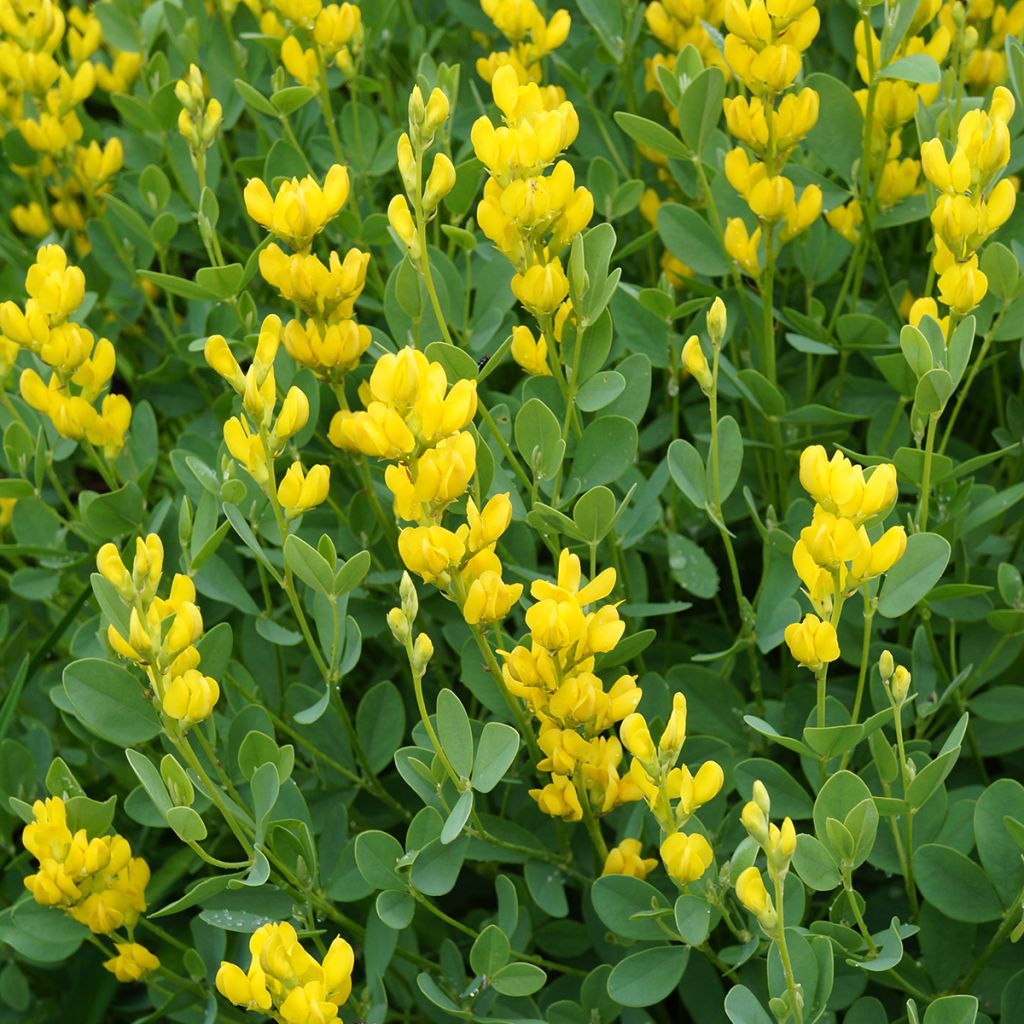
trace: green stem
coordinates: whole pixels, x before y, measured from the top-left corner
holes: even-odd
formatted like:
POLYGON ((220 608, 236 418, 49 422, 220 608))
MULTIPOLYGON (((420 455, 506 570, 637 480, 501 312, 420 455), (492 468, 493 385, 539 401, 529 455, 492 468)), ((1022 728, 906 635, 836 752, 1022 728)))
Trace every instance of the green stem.
POLYGON ((939 413, 933 413, 929 417, 927 430, 920 496, 919 502, 917 527, 920 532, 926 531, 928 522, 929 506, 931 483, 931 474, 936 431, 939 417, 939 413))

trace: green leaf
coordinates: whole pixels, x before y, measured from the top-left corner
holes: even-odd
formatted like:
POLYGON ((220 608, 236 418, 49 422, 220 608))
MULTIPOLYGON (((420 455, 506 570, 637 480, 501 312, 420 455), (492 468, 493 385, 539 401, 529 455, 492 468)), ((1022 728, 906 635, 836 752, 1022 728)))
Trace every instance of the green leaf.
POLYGON ((473 794, 471 790, 467 790, 460 795, 444 824, 439 838, 442 844, 447 845, 454 841, 461 833, 473 810, 473 794))
POLYGON ((474 942, 470 952, 470 965, 477 974, 491 977, 507 964, 511 953, 511 946, 503 931, 496 924, 489 924, 480 933, 474 942))
POLYGON ((447 687, 440 691, 437 701, 436 718, 438 736, 443 750, 456 773, 462 778, 469 777, 473 764, 473 743, 472 730, 466 709, 456 694, 447 687))
POLYGON ((806 140, 809 149, 845 182, 850 183, 854 181, 854 168, 860 159, 863 133, 863 117, 859 104, 848 86, 828 74, 815 73, 808 76, 804 84, 818 92, 820 99, 821 109, 829 111, 829 116, 819 118, 806 140))
POLYGON ((705 551, 695 542, 679 534, 670 534, 668 538, 668 567, 672 577, 679 586, 698 597, 710 599, 717 593, 719 586, 719 575, 714 563, 705 551))
POLYGON ((572 476, 578 479, 582 488, 589 488, 599 484, 605 484, 618 480, 627 469, 635 463, 638 445, 637 425, 623 416, 605 415, 591 423, 584 431, 578 442, 572 465, 572 476))
POLYGON ((673 909, 664 895, 648 882, 628 876, 610 875, 598 878, 592 885, 591 896, 595 911, 602 922, 611 932, 623 938, 646 941, 664 940, 665 933, 654 916, 654 912, 661 910, 668 920, 673 909))
POLYGON ((1020 851, 1006 827, 1005 820, 1007 816, 1024 822, 1024 787, 1016 779, 1002 778, 989 785, 977 800, 974 809, 974 834, 979 858, 989 878, 999 894, 1004 906, 1009 908, 1024 884, 1024 863, 1020 851))
POLYGON ((808 833, 802 833, 798 836, 797 847, 793 862, 796 871, 802 881, 813 890, 825 892, 833 890, 841 884, 841 877, 832 854, 818 839, 808 833))
POLYGON ((386 890, 378 894, 375 903, 376 912, 381 921, 389 928, 398 931, 407 928, 412 921, 415 911, 415 900, 409 892, 394 890, 386 890))
POLYGON ((653 1005, 667 998, 680 982, 689 959, 689 951, 686 947, 664 945, 642 950, 623 959, 614 966, 607 982, 607 990, 612 999, 623 1006, 642 1007, 653 1005))
POLYGON ((724 1007, 731 1024, 773 1024, 773 1019, 758 1001, 754 993, 744 986, 738 985, 730 989, 725 999, 724 1007))
MULTIPOLYGON (((720 418, 718 426, 720 499, 724 503, 734 490, 741 473, 744 453, 743 438, 738 424, 731 414, 720 418)), ((711 479, 711 467, 709 463, 708 470, 708 494, 714 494, 711 479)))
POLYGON ((625 133, 642 146, 662 154, 672 159, 686 160, 690 159, 690 150, 681 142, 677 136, 663 126, 640 116, 622 111, 617 111, 614 116, 616 122, 625 133))
POLYGON ((677 898, 674 907, 674 915, 676 927, 684 941, 691 946, 700 946, 706 941, 711 925, 711 906, 704 898, 695 895, 684 893, 677 898))
POLYGON ((573 510, 573 519, 579 530, 580 538, 590 545, 599 543, 605 537, 615 521, 616 509, 615 495, 606 487, 598 486, 589 490, 578 499, 573 510))
POLYGON ((220 299, 225 300, 233 298, 237 295, 241 289, 244 276, 244 267, 239 262, 224 266, 210 267, 204 267, 197 270, 195 279, 197 284, 207 292, 220 299))
POLYGON ((84 659, 70 663, 64 670, 63 677, 64 690, 79 720, 96 735, 121 747, 129 747, 150 740, 161 732, 161 724, 155 708, 143 695, 144 684, 124 669, 101 659, 84 659))
POLYGON ((234 84, 237 91, 248 106, 262 114, 277 118, 278 112, 268 99, 242 78, 235 78, 234 84))
POLYGON ((923 1024, 974 1024, 977 1018, 979 1003, 978 998, 972 995, 950 995, 939 997, 930 1003, 925 1013, 923 1024))
POLYGON ((332 596, 334 585, 334 574, 331 566, 316 549, 292 533, 287 537, 284 547, 285 563, 298 578, 327 599, 332 596))
POLYGON ((197 301, 209 301, 217 298, 199 284, 189 280, 171 275, 153 271, 139 270, 138 273, 140 277, 156 285, 166 293, 197 301))
POLYGON ((511 997, 522 997, 530 995, 542 988, 547 979, 547 975, 542 968, 526 962, 512 962, 502 968, 490 979, 492 987, 502 994, 511 997))
POLYGON ((364 753, 371 768, 379 772, 390 763, 396 751, 404 739, 406 718, 405 707, 399 690, 391 681, 385 680, 375 685, 365 693, 359 703, 356 715, 356 730, 364 753))
POLYGON ((561 436, 561 427, 556 417, 540 399, 530 398, 520 409, 515 420, 514 433, 517 449, 529 466, 540 480, 552 478, 563 460, 565 444, 561 436))
POLYGON ((471 778, 472 785, 475 790, 482 793, 489 793, 498 785, 513 762, 519 749, 520 739, 519 733, 511 725, 492 721, 485 724, 481 733, 477 747, 471 778))
POLYGON ((595 374, 587 380, 577 392, 575 398, 575 404, 581 411, 590 413, 600 410, 616 399, 626 389, 626 379, 619 373, 613 370, 607 370, 595 374))
POLYGON ((184 841, 200 842, 207 837, 207 829, 201 817, 193 808, 185 806, 177 806, 169 809, 165 816, 168 823, 176 834, 184 841))
POLYGON ((707 473, 700 455, 696 448, 689 442, 683 439, 675 439, 669 446, 667 460, 670 475, 677 486, 692 504, 698 508, 703 509, 707 503, 708 498, 706 485, 707 473))
POLYGON ((316 95, 316 91, 307 86, 297 85, 278 90, 270 96, 270 102, 275 110, 281 114, 287 116, 300 108, 316 95))
POLYGON ((898 618, 910 611, 940 579, 947 565, 951 552, 950 544, 944 537, 930 533, 918 533, 910 536, 903 556, 887 574, 878 599, 878 612, 887 618, 898 618))
POLYGON ((658 211, 657 223, 659 234, 670 253, 698 273, 710 276, 723 276, 730 272, 730 264, 720 241, 708 223, 692 208, 672 203, 663 203, 658 211))
POLYGON ((701 154, 711 134, 720 120, 722 109, 722 101, 725 95, 725 80, 721 68, 709 67, 700 73, 684 90, 677 107, 679 118, 679 131, 692 153, 701 154))
POLYGON ((902 58, 883 68, 878 73, 878 77, 902 80, 919 84, 937 84, 941 77, 941 70, 935 59, 926 54, 914 54, 902 58))
POLYGON ((455 886, 465 858, 468 840, 465 835, 461 835, 451 844, 442 844, 439 838, 431 842, 419 852, 413 864, 411 876, 412 885, 426 896, 443 896, 450 892, 455 886))
POLYGON ((365 882, 378 890, 391 889, 405 889, 405 882, 396 869, 396 865, 404 856, 404 851, 399 841, 389 834, 378 830, 370 830, 359 833, 355 838, 354 851, 356 865, 365 882))
POLYGON ((954 383, 950 374, 946 369, 934 368, 926 372, 920 379, 915 390, 913 411, 915 415, 924 418, 941 413, 953 391, 954 383))
POLYGON ((1003 910, 1001 902, 992 884, 980 866, 953 848, 938 844, 926 844, 915 851, 914 870, 916 881, 926 900, 948 917, 956 921, 979 923, 996 920, 1002 916, 1003 910))

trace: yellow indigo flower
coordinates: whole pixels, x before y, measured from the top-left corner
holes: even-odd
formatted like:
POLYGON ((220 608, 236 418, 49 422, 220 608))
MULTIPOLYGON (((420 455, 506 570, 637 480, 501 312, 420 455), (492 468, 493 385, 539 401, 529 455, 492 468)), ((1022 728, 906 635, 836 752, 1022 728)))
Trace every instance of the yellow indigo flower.
POLYGON ((322 186, 311 176, 283 182, 273 197, 263 180, 256 178, 248 179, 244 193, 246 209, 250 217, 273 234, 287 242, 294 250, 306 252, 312 241, 340 211, 347 201, 350 188, 348 170, 343 165, 335 164, 328 170, 322 186))
POLYGON ((27 204, 17 204, 11 208, 10 215, 11 221, 18 232, 31 238, 40 238, 46 235, 50 229, 50 224, 45 212, 38 202, 33 201, 27 204))
POLYGON ((88 147, 77 147, 75 153, 75 161, 78 174, 81 179, 87 182, 94 194, 103 190, 113 176, 122 168, 124 159, 122 143, 117 137, 109 139, 102 147, 97 141, 91 142, 88 147))
POLYGON ((811 497, 827 512, 850 519, 857 526, 887 514, 895 503, 898 493, 895 466, 887 463, 876 466, 867 479, 862 467, 853 462, 837 449, 830 461, 822 445, 811 445, 801 453, 799 474, 801 484, 811 497))
POLYGON ((529 311, 538 316, 550 315, 563 303, 569 293, 569 283, 559 259, 555 258, 546 264, 536 264, 524 272, 515 274, 511 283, 512 290, 516 297, 529 311))
POLYGON ((85 290, 85 276, 79 267, 69 265, 64 249, 58 245, 47 245, 38 250, 35 262, 26 273, 25 286, 30 299, 35 300, 35 308, 49 319, 51 326, 62 324, 83 302, 85 290))
POLYGON ((853 559, 850 569, 850 574, 853 579, 861 582, 872 579, 889 571, 902 557, 906 549, 907 539, 905 528, 898 524, 886 531, 881 538, 858 556, 853 559))
POLYGON ((569 822, 576 822, 582 820, 583 814, 580 798, 572 781, 567 775, 555 775, 551 776, 551 782, 539 789, 531 789, 528 794, 537 802, 539 810, 552 817, 556 817, 569 822))
POLYGON ((514 67, 506 66, 496 71, 492 80, 492 95, 505 120, 505 124, 497 128, 485 114, 477 119, 470 132, 475 154, 491 175, 504 185, 515 177, 529 177, 553 162, 558 155, 574 141, 579 129, 579 120, 573 105, 566 100, 552 110, 546 106, 542 92, 534 82, 522 86, 514 67))
POLYGON ((145 891, 151 873, 144 859, 133 857, 129 843, 119 834, 90 838, 84 828, 72 833, 68 827, 66 806, 61 798, 51 797, 33 804, 33 821, 25 827, 22 836, 23 847, 38 861, 38 872, 25 878, 25 886, 39 905, 58 907, 97 934, 109 934, 121 928, 132 929, 146 906, 145 891))
POLYGON ((224 441, 232 457, 241 464, 258 484, 264 484, 269 478, 268 455, 259 434, 253 433, 245 417, 230 417, 225 423, 223 430, 224 441))
POLYGON ((370 345, 372 338, 368 328, 351 320, 342 320, 333 324, 323 325, 309 318, 304 327, 300 320, 291 320, 286 324, 282 338, 286 350, 296 361, 310 369, 315 375, 330 382, 338 382, 345 373, 355 368, 370 345))
POLYGON ((766 889, 759 869, 755 866, 750 866, 741 873, 736 882, 736 894, 742 905, 757 918, 762 927, 767 931, 771 931, 777 923, 777 915, 773 902, 766 889))
POLYGON ((331 4, 323 8, 316 17, 313 33, 314 40, 324 53, 340 55, 341 51, 352 44, 358 45, 362 39, 363 32, 360 7, 353 3, 345 2, 340 4, 331 4))
POLYGON ((422 203, 425 214, 430 215, 437 207, 440 201, 451 192, 456 182, 456 173, 455 168, 450 159, 443 153, 436 153, 435 157, 423 191, 422 203))
POLYGON ((512 328, 512 340, 510 352, 514 361, 531 375, 542 376, 547 376, 551 373, 547 359, 547 343, 542 334, 536 337, 527 326, 518 325, 512 328))
POLYGON ((408 250, 413 260, 419 260, 422 256, 422 249, 417 228, 405 195, 395 195, 390 202, 387 210, 388 222, 401 242, 408 250))
POLYGON ((677 692, 673 694, 672 710, 659 741, 659 752, 668 761, 674 764, 684 744, 686 736, 687 710, 687 702, 684 694, 677 692))
POLYGON ((421 453, 466 427, 473 419, 477 406, 476 382, 462 378, 449 389, 445 372, 441 364, 429 361, 418 349, 405 348, 396 353, 387 353, 379 358, 361 393, 366 409, 361 412, 339 411, 332 421, 328 438, 338 447, 388 459, 400 459, 413 453, 421 453))
POLYGON ((115 944, 117 955, 103 962, 104 968, 114 974, 119 982, 127 983, 140 981, 160 966, 160 961, 153 953, 140 944, 132 942, 119 942, 115 944))
POLYGON ((835 628, 828 621, 823 621, 813 614, 807 614, 801 622, 793 623, 786 627, 784 634, 785 641, 792 655, 803 667, 816 671, 839 658, 840 652, 835 628))
POLYGON ((724 235, 724 243, 727 253, 748 276, 756 278, 760 276, 761 268, 759 253, 761 238, 761 228, 757 227, 752 234, 748 234, 747 226, 742 219, 737 217, 728 219, 724 235))
POLYGON ((250 938, 249 946, 251 961, 247 971, 232 963, 222 962, 216 977, 217 990, 230 1002, 244 1009, 273 1014, 278 1019, 296 1024, 340 1024, 339 1009, 351 995, 354 954, 350 943, 339 937, 335 938, 321 961, 317 961, 301 944, 293 926, 287 922, 263 924, 250 938))
POLYGON ((685 344, 682 351, 682 363, 684 368, 697 382, 705 394, 710 394, 713 384, 712 375, 698 337, 693 334, 685 344))
POLYGON ((165 714, 186 727, 205 720, 210 716, 219 698, 219 686, 212 677, 204 675, 196 669, 191 669, 173 678, 164 693, 162 707, 165 714))
POLYGON ((328 498, 330 481, 330 469, 325 465, 314 465, 306 472, 299 461, 291 464, 280 482, 277 492, 278 500, 288 519, 296 517, 323 503, 328 498))
POLYGON ((385 481, 394 496, 394 510, 397 518, 412 521, 427 519, 439 520, 444 507, 463 495, 476 469, 476 441, 468 431, 462 431, 440 441, 435 447, 428 449, 416 463, 415 477, 407 466, 395 465, 388 466, 385 472, 385 481))
POLYGON ((350 249, 343 260, 332 250, 325 265, 317 255, 297 253, 288 255, 274 242, 260 252, 259 261, 261 275, 287 301, 296 303, 309 317, 330 323, 352 318, 355 303, 364 287, 369 254, 354 248, 350 249))
POLYGON ((623 875, 643 879, 658 866, 657 858, 642 858, 642 843, 634 838, 628 838, 623 840, 615 847, 610 850, 602 870, 602 876, 611 875, 623 875))
POLYGON ((627 717, 620 725, 620 738, 623 745, 635 758, 642 762, 650 763, 655 760, 656 748, 648 727, 646 720, 642 714, 635 712, 627 717))
POLYGON ((141 69, 144 54, 140 53, 132 53, 124 51, 115 51, 110 66, 95 64, 95 79, 96 85, 100 90, 110 93, 129 92, 141 69))
POLYGON ((979 269, 977 254, 973 254, 966 262, 951 262, 941 273, 938 281, 939 299, 954 312, 963 315, 975 308, 987 294, 988 289, 987 276, 979 269))
MULTIPOLYGON (((688 45, 694 46, 700 54, 705 67, 712 66, 724 67, 722 56, 705 27, 707 25, 716 30, 721 27, 725 5, 723 0, 658 0, 648 4, 644 12, 647 25, 651 33, 671 54, 657 56, 670 70, 674 69, 676 55, 688 45)), ((657 78, 649 70, 648 91, 655 89, 657 78)))
POLYGON ((492 551, 485 550, 477 553, 467 562, 462 571, 462 582, 467 592, 462 609, 463 616, 468 625, 487 624, 504 620, 522 594, 523 584, 506 584, 502 578, 502 568, 500 560, 492 551))
POLYGON ((804 88, 798 93, 791 93, 784 96, 775 110, 759 96, 726 98, 723 103, 727 126, 731 134, 749 147, 760 157, 764 158, 770 139, 774 144, 776 158, 783 162, 814 127, 818 120, 820 104, 819 94, 814 89, 804 88))
POLYGON ((858 242, 860 237, 860 228, 863 222, 863 212, 858 199, 850 199, 847 203, 834 207, 825 214, 827 223, 843 238, 854 247, 858 242))
POLYGON ((319 60, 316 51, 312 48, 303 48, 299 38, 294 34, 286 37, 282 44, 280 52, 281 61, 285 68, 300 84, 308 86, 316 86, 319 76, 319 60))
POLYGON ((432 582, 459 565, 465 554, 465 547, 461 539, 454 533, 440 526, 407 527, 400 532, 398 540, 399 553, 407 569, 419 576, 426 582, 432 582))
POLYGON ((660 850, 661 858, 669 875, 677 882, 684 885, 698 880, 702 877, 714 859, 712 848, 705 837, 698 833, 688 834, 676 832, 667 837, 661 845, 660 850))
POLYGON ((903 665, 897 665, 894 670, 892 677, 889 683, 890 690, 892 694, 893 701, 898 705, 902 704, 906 699, 908 694, 911 681, 911 674, 903 665))

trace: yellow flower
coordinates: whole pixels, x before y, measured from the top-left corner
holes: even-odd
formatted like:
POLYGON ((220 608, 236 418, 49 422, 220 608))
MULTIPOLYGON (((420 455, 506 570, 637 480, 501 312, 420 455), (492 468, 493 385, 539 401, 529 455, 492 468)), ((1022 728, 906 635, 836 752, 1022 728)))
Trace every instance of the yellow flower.
POLYGON ((529 794, 537 803, 540 810, 547 815, 571 822, 582 820, 583 814, 579 796, 570 778, 565 775, 552 775, 551 782, 540 789, 530 789, 529 794))
POLYGON ((661 845, 660 850, 661 858, 670 877, 681 884, 687 884, 701 878, 714 859, 712 848, 704 836, 698 833, 688 834, 676 832, 667 837, 661 845))
POLYGON ((311 176, 283 182, 273 197, 263 180, 256 178, 250 179, 245 187, 244 198, 247 211, 250 217, 273 234, 286 241, 297 251, 307 251, 313 239, 337 215, 346 203, 349 193, 349 177, 347 169, 343 165, 335 164, 328 171, 322 186, 311 176))
POLYGON ((685 344, 682 351, 682 361, 685 369, 694 378, 705 393, 709 394, 713 385, 712 375, 698 337, 692 334, 685 344))
POLYGON ((289 467, 278 486, 277 497, 287 518, 293 518, 323 503, 326 499, 329 492, 330 480, 330 469, 325 465, 315 465, 305 472, 300 461, 294 461, 289 467))
POLYGON ((620 727, 620 738, 623 745, 632 755, 642 762, 651 762, 655 760, 656 749, 646 721, 642 714, 634 712, 623 721, 620 727))
POLYGON ((550 370, 547 359, 547 343, 542 334, 535 338, 529 327, 519 325, 512 328, 512 340, 510 352, 515 362, 530 374, 540 376, 550 375, 550 370))
POLYGON ((567 297, 569 289, 569 283, 559 259, 557 258, 545 264, 536 264, 524 272, 515 274, 511 283, 512 291, 523 305, 535 315, 541 316, 553 313, 567 297))
POLYGON ((103 962, 104 968, 114 974, 119 982, 125 983, 140 981, 161 965, 159 959, 141 944, 120 942, 114 944, 118 955, 103 962))
POLYGON ((840 652, 835 628, 829 622, 820 620, 817 616, 808 613, 800 623, 793 623, 786 627, 784 634, 785 641, 792 655, 802 666, 815 671, 838 659, 840 652))
POLYGON ((399 552, 406 567, 427 582, 431 582, 459 565, 465 554, 464 544, 456 534, 440 526, 409 527, 402 530, 398 539, 399 552))
POLYGON ((758 919, 762 926, 767 930, 774 928, 777 918, 773 902, 766 889, 759 869, 755 866, 750 866, 741 873, 736 882, 736 894, 742 905, 758 919))
POLYGON ((654 858, 642 858, 642 842, 633 838, 627 838, 611 849, 608 854, 602 872, 602 876, 617 874, 643 879, 658 865, 658 860, 654 858))

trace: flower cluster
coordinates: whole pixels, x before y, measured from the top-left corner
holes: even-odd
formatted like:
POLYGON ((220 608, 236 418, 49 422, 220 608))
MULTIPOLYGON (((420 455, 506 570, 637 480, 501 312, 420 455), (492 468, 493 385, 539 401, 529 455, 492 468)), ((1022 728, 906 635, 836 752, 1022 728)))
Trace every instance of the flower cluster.
POLYGON ((178 120, 178 130, 187 143, 194 163, 198 166, 206 151, 215 143, 223 118, 221 103, 215 98, 208 98, 201 71, 195 64, 191 64, 186 76, 175 84, 175 95, 182 107, 178 120))
POLYGON ((756 155, 752 162, 743 147, 735 147, 725 158, 726 177, 757 218, 759 224, 751 234, 743 218, 729 218, 723 239, 728 253, 744 273, 756 278, 761 272, 759 248, 764 228, 768 259, 774 239, 784 244, 809 228, 821 212, 822 194, 817 185, 805 185, 798 199, 792 180, 782 173, 788 158, 818 121, 819 95, 810 87, 783 95, 800 73, 803 53, 810 45, 818 31, 820 19, 813 0, 803 0, 777 5, 758 0, 727 0, 724 21, 728 31, 723 48, 727 64, 752 95, 727 98, 723 101, 727 126, 731 134, 756 155))
POLYGON ((681 831, 693 814, 720 793, 724 780, 723 769, 714 761, 705 761, 694 776, 686 765, 677 765, 685 741, 687 705, 684 694, 676 693, 673 698, 673 709, 656 746, 642 713, 633 712, 621 723, 620 736, 623 744, 632 756, 629 775, 642 794, 661 829, 664 838, 660 850, 662 860, 670 876, 681 885, 700 879, 713 860, 713 852, 706 838, 698 832, 688 834, 681 831))
POLYGON ((338 391, 345 373, 354 368, 372 341, 369 329, 354 320, 354 306, 364 287, 370 255, 352 247, 343 260, 331 249, 326 264, 311 249, 314 240, 346 204, 350 189, 348 170, 342 165, 331 166, 321 187, 311 176, 284 181, 274 195, 260 178, 249 179, 243 194, 248 216, 295 250, 288 254, 274 241, 259 253, 259 267, 264 280, 276 288, 286 302, 293 303, 308 317, 304 323, 298 318, 290 320, 283 330, 283 343, 288 354, 338 391))
MULTIPOLYGON (((792 820, 787 816, 780 827, 770 822, 770 797, 762 782, 755 780, 751 801, 746 803, 741 813, 741 819, 747 832, 765 854, 769 876, 779 896, 782 891, 782 885, 796 850, 797 836, 792 820)), ((741 872, 736 881, 736 894, 742 905, 755 916, 764 931, 774 937, 777 931, 782 931, 782 906, 776 907, 764 884, 760 869, 754 864, 741 872)))
POLYGON ((47 369, 49 377, 45 381, 34 368, 24 369, 19 380, 22 397, 32 408, 48 417, 60 435, 102 448, 107 458, 115 458, 123 447, 133 412, 126 396, 105 393, 116 367, 115 347, 105 338, 95 339, 90 330, 70 319, 85 297, 85 278, 81 269, 68 263, 66 252, 58 244, 39 248, 35 263, 29 268, 24 282, 28 298, 23 307, 11 300, 0 305, 0 330, 7 353, 0 356, 0 363, 10 368, 14 360, 13 343, 38 358, 47 369))
MULTIPOLYGON (((919 104, 927 107, 938 95, 939 84, 917 84, 896 78, 881 77, 881 42, 874 30, 862 20, 857 23, 854 34, 857 70, 866 87, 854 93, 869 129, 868 147, 859 182, 869 190, 828 211, 826 217, 830 226, 852 245, 857 243, 868 203, 884 211, 921 190, 919 161, 903 154, 903 128, 914 116, 919 104)), ((922 34, 938 12, 940 0, 925 0, 919 4, 900 44, 889 58, 889 63, 918 55, 927 55, 941 64, 949 52, 952 36, 947 28, 939 26, 926 41, 922 34)))
POLYGON ((364 411, 338 411, 331 423, 329 438, 337 447, 389 461, 384 479, 393 496, 395 518, 418 524, 402 529, 397 543, 405 567, 457 603, 469 625, 502 620, 521 595, 522 585, 504 583, 496 544, 511 523, 512 509, 508 494, 494 495, 481 509, 471 497, 466 500, 466 522, 453 531, 441 525, 447 508, 464 495, 476 470, 476 438, 467 428, 477 409, 476 382, 462 379, 449 388, 443 367, 410 347, 381 357, 359 392, 365 407, 364 411))
MULTIPOLYGON (((508 50, 494 52, 476 61, 476 69, 481 78, 490 83, 499 68, 510 67, 515 71, 520 84, 541 83, 543 75, 543 59, 566 41, 571 25, 571 19, 568 10, 559 9, 546 21, 534 0, 480 0, 480 6, 509 44, 508 50)), ((560 102, 564 97, 560 89, 551 87, 548 91, 550 103, 560 102)))
POLYGON ((548 174, 543 173, 575 139, 580 125, 574 106, 566 100, 553 107, 547 104, 542 90, 534 83, 521 85, 511 67, 497 70, 491 83, 494 101, 503 114, 504 124, 497 126, 485 115, 473 124, 471 136, 476 155, 490 173, 476 213, 481 229, 516 269, 511 288, 522 305, 538 319, 544 337, 535 341, 522 334, 517 342, 517 362, 533 372, 547 363, 554 329, 553 317, 568 297, 569 283, 558 254, 587 226, 594 212, 593 195, 583 186, 576 187, 574 170, 567 160, 559 160, 548 174))
POLYGON ((531 585, 532 606, 526 611, 526 625, 530 632, 530 647, 520 645, 503 654, 503 681, 509 693, 523 700, 538 722, 538 744, 546 756, 536 767, 551 776, 550 783, 530 793, 545 814, 577 822, 590 813, 605 814, 625 802, 640 800, 642 793, 630 776, 620 774, 624 748, 615 736, 602 735, 634 711, 642 695, 634 675, 621 675, 608 690, 595 671, 595 656, 613 651, 626 629, 615 604, 607 603, 592 611, 588 607, 609 597, 616 583, 616 570, 609 568, 584 585, 578 556, 565 549, 560 553, 556 583, 536 579, 531 585))
POLYGON ((293 460, 278 484, 275 471, 275 460, 283 454, 291 439, 306 426, 309 418, 309 401, 304 391, 296 385, 290 387, 278 411, 274 364, 283 333, 280 318, 271 313, 264 319, 252 362, 244 374, 222 335, 209 336, 205 348, 205 357, 210 366, 227 381, 242 399, 243 413, 228 419, 224 426, 224 439, 230 453, 244 468, 269 498, 280 506, 286 518, 294 518, 319 505, 328 497, 331 470, 325 464, 314 465, 307 471, 299 459, 293 460))
POLYGON ((110 65, 92 59, 104 55, 102 26, 90 7, 57 4, 54 0, 13 0, 4 5, 0 28, 0 114, 4 123, 14 125, 39 159, 35 166, 14 168, 21 176, 33 182, 35 196, 47 189, 53 199, 41 203, 37 198, 13 206, 9 214, 16 229, 27 237, 42 238, 54 226, 75 231, 80 253, 88 250, 82 201, 98 205, 110 179, 124 164, 120 140, 81 142, 86 131, 80 113, 85 102, 97 87, 108 92, 127 92, 141 65, 143 54, 128 54, 106 46, 106 57, 110 65))
POLYGON ((351 992, 354 955, 351 945, 339 936, 334 939, 322 960, 318 962, 300 943, 294 927, 287 922, 265 924, 250 936, 251 962, 246 972, 232 962, 223 961, 216 975, 217 990, 235 1006, 260 1013, 284 1024, 341 1024, 339 1009, 347 1000, 351 992))
POLYGON ((939 11, 939 22, 960 45, 963 54, 961 75, 965 85, 980 95, 1006 82, 1008 71, 1006 49, 1007 37, 1019 39, 1024 31, 1024 0, 1017 0, 1009 6, 990 0, 977 0, 967 5, 957 5, 956 0, 948 0, 939 11))
MULTIPOLYGON (((33 821, 24 828, 22 839, 24 847, 38 862, 38 871, 24 879, 25 886, 39 905, 57 907, 95 933, 108 935, 124 927, 130 934, 146 907, 145 892, 151 874, 145 859, 132 856, 130 844, 119 834, 90 838, 84 828, 72 832, 67 822, 67 806, 58 796, 33 803, 33 821)), ((160 963, 153 958, 139 958, 140 967, 149 962, 154 968, 160 963)))
POLYGON ((888 464, 877 465, 867 477, 863 468, 838 451, 829 460, 823 447, 815 444, 801 452, 799 481, 815 502, 811 524, 803 529, 792 553, 793 563, 815 612, 786 628, 785 639, 795 659, 814 672, 840 656, 835 627, 845 599, 864 584, 888 571, 902 556, 906 547, 906 532, 903 526, 893 526, 872 543, 867 529, 881 522, 893 508, 898 494, 895 466, 888 464))
POLYGON ((360 8, 356 4, 348 3, 322 5, 321 0, 274 0, 275 11, 285 19, 287 28, 271 14, 269 27, 274 35, 283 36, 280 54, 281 61, 287 71, 300 83, 307 86, 317 86, 326 75, 327 67, 333 63, 341 70, 346 79, 351 79, 356 73, 356 61, 361 51, 364 33, 360 8))
MULTIPOLYGON (((708 30, 720 30, 723 21, 726 4, 725 0, 656 0, 647 5, 644 13, 649 31, 668 52, 655 54, 645 61, 645 86, 648 91, 660 91, 657 74, 658 66, 664 67, 670 72, 675 70, 677 55, 687 46, 693 46, 700 55, 705 67, 716 66, 727 70, 722 54, 708 30)), ((666 109, 671 122, 678 125, 678 110, 666 101, 666 109)))
POLYGON ((923 143, 921 151, 923 169, 928 180, 939 192, 931 217, 935 248, 933 267, 938 276, 939 300, 955 314, 966 314, 984 298, 988 289, 987 277, 979 268, 979 250, 988 237, 1006 223, 1014 209, 1017 189, 1013 180, 999 177, 1010 157, 1010 136, 1008 124, 1015 107, 1012 93, 1000 85, 994 92, 988 111, 981 109, 970 110, 961 119, 957 129, 956 148, 948 159, 942 141, 937 138, 923 143))
POLYGON ((436 213, 440 202, 454 187, 456 179, 455 167, 444 152, 436 153, 425 183, 423 179, 427 154, 448 118, 450 110, 448 98, 440 88, 434 88, 425 104, 420 90, 417 85, 411 92, 408 109, 408 131, 401 134, 397 144, 398 166, 406 195, 396 194, 390 202, 387 211, 390 225, 409 253, 411 260, 425 273, 429 273, 426 249, 426 226, 436 213))
POLYGON ((196 591, 191 577, 175 573, 166 599, 157 595, 163 575, 164 551, 159 535, 152 533, 143 538, 136 538, 135 552, 130 573, 114 543, 103 544, 97 555, 97 570, 114 588, 119 598, 129 610, 127 638, 111 623, 108 628, 107 639, 114 652, 146 669, 152 690, 152 697, 167 719, 183 731, 209 717, 219 698, 219 687, 215 679, 200 672, 200 655, 196 645, 204 631, 202 615, 196 603, 196 591))

